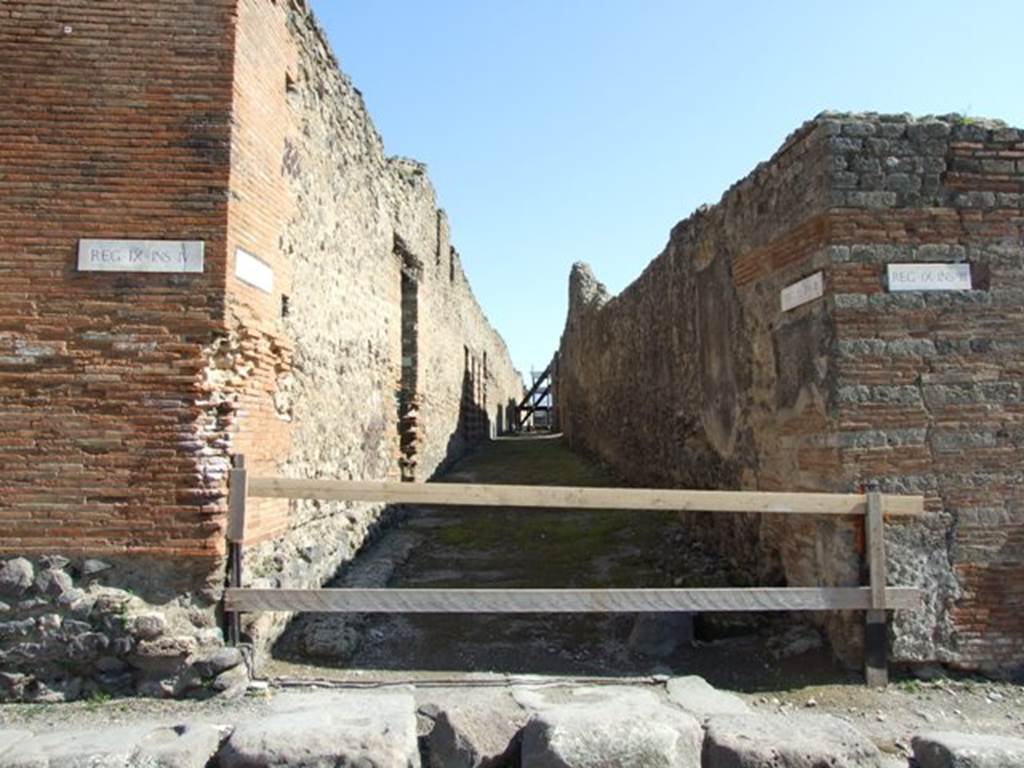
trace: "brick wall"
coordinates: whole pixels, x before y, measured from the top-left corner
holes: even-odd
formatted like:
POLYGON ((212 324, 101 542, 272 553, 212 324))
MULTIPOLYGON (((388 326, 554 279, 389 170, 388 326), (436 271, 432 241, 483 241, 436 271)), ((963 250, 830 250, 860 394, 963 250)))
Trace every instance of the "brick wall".
POLYGON ((896 653, 994 670, 1019 668, 1024 649, 1024 512, 1020 451, 1024 412, 1021 332, 1024 328, 1024 164, 1024 133, 997 123, 954 119, 913 121, 848 120, 830 123, 833 172, 830 179, 836 206, 831 222, 830 274, 836 335, 834 400, 840 421, 836 441, 845 477, 877 476, 888 489, 926 494, 930 524, 906 528, 893 538, 895 575, 925 587, 933 623, 903 618, 896 634, 896 653), (952 293, 891 293, 886 290, 885 264, 892 262, 967 262, 971 267, 974 291, 952 293))
MULTIPOLYGON (((401 237, 423 268, 420 278, 423 411, 418 477, 423 480, 466 446, 459 413, 464 391, 464 349, 489 357, 492 401, 517 395, 519 384, 502 341, 485 320, 448 245, 448 227, 421 165, 387 157, 358 93, 340 70, 307 7, 261 0, 213 3, 147 4, 10 2, 3 6, 2 155, 0 369, 5 441, 0 467, 8 548, 13 551, 151 552, 173 556, 220 553, 223 472, 230 449, 248 454, 254 470, 327 476, 398 477, 396 393, 401 362, 400 260, 394 245, 401 237), (76 244, 87 238, 204 240, 205 271, 195 275, 78 273, 76 244), (235 275, 240 248, 273 272, 273 288, 266 292, 235 275)), ((256 503, 251 522, 254 542, 279 535, 288 527, 288 505, 256 503)))
MULTIPOLYGON (((458 263, 447 222, 421 163, 387 156, 358 92, 343 73, 304 1, 12 2, 0 6, 0 353, 0 601, 13 611, 2 630, 0 698, 76 697, 96 690, 180 695, 202 678, 202 656, 221 643, 215 607, 223 586, 225 479, 232 453, 245 453, 252 473, 310 477, 428 480, 485 434, 499 407, 522 393, 504 343, 485 318, 458 263), (79 273, 76 248, 83 238, 201 240, 205 245, 205 270, 199 274, 79 273), (88 643, 68 634, 51 615, 89 615, 88 643), (401 398, 403 361, 415 374, 411 393, 401 398)), ((254 500, 247 530, 247 574, 252 584, 318 586, 363 544, 382 514, 380 506, 254 500)), ((254 638, 266 643, 280 627, 280 617, 249 626, 254 638)))
MULTIPOLYGON (((636 482, 695 487, 848 491, 876 478, 885 490, 926 494, 929 516, 921 523, 891 526, 889 563, 896 582, 925 588, 927 610, 897 615, 893 646, 899 660, 942 660, 955 665, 1001 672, 1019 663, 1024 635, 1019 616, 1023 554, 1019 471, 1014 471, 1019 427, 1021 292, 1017 285, 1023 264, 1021 134, 996 122, 826 114, 799 129, 773 158, 724 195, 721 202, 675 227, 667 249, 620 296, 608 298, 584 266, 570 280, 570 310, 561 350, 560 413, 570 440, 621 467, 636 482), (964 293, 889 293, 883 276, 887 262, 970 262, 975 289, 964 293), (818 271, 824 274, 824 297, 786 312, 780 310, 780 289, 818 271)), ((798 584, 855 584, 861 577, 854 526, 729 516, 715 521, 709 536, 749 580, 798 584)), ((852 618, 834 614, 824 619, 839 655, 854 662, 861 639, 852 618)))
POLYGON ((204 351, 222 321, 231 119, 231 76, 234 48, 233 2, 48 2, 10 0, 0 7, 0 275, 0 520, 4 551, 140 553, 208 558, 221 551, 219 505, 207 495, 219 484, 218 468, 207 461, 211 446, 223 430, 219 417, 203 407, 204 351), (76 252, 79 238, 120 238, 204 240, 206 244, 206 272, 194 276, 77 273, 76 252))

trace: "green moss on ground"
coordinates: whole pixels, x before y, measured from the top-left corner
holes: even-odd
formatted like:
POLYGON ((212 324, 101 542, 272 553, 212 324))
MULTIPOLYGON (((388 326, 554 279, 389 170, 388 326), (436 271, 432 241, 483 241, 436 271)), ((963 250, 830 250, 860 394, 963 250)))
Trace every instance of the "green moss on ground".
MULTIPOLYGON (((666 531, 677 524, 677 516, 671 513, 605 510, 469 508, 452 508, 432 512, 446 522, 432 531, 431 559, 449 558, 457 563, 460 553, 487 554, 487 571, 495 577, 487 584, 530 587, 613 587, 664 586, 664 575, 656 567, 656 551, 664 546, 666 531)), ((455 466, 441 481, 507 484, 605 487, 618 484, 610 470, 569 450, 562 438, 532 438, 500 439, 484 445, 455 466)), ((455 580, 435 586, 455 586, 459 580, 455 580)), ((415 569, 427 563, 409 563, 415 569)))

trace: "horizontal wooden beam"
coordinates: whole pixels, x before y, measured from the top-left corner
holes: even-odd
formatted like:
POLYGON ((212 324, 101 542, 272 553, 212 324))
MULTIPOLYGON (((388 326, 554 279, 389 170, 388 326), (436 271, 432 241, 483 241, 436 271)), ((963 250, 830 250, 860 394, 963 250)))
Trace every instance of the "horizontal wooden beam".
MULTIPOLYGON (((578 487, 379 482, 295 479, 262 477, 249 479, 249 494, 254 497, 376 502, 402 504, 632 510, 770 513, 831 515, 863 515, 867 508, 864 494, 797 493, 578 487)), ((923 496, 884 496, 885 514, 892 516, 910 516, 923 514, 923 496)))
MULTIPOLYGON (((293 589, 226 589, 225 608, 230 611, 248 612, 265 611, 300 612, 406 613, 571 613, 666 612, 867 610, 872 602, 869 587, 839 588, 792 588, 689 589, 293 589)), ((892 609, 910 609, 920 607, 921 590, 908 588, 888 588, 886 592, 887 606, 892 609)))

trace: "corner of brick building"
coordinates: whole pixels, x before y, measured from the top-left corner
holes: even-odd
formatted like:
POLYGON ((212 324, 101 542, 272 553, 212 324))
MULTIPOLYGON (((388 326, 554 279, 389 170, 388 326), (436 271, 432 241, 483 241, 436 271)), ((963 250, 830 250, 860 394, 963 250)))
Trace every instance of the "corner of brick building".
MULTIPOLYGON (((925 494, 929 518, 918 524, 893 524, 889 530, 889 570, 894 583, 924 589, 926 610, 896 614, 893 651, 897 661, 942 661, 955 666, 1004 673, 1020 660, 1024 631, 1015 612, 1023 563, 1019 475, 1013 472, 1019 417, 1021 300, 1016 284, 1023 265, 1021 132, 993 121, 825 113, 795 132, 775 156, 725 194, 721 202, 676 225, 666 250, 618 298, 571 308, 560 354, 560 412, 569 439, 645 482, 693 487, 850 492, 876 479, 887 492, 925 494), (884 283, 887 262, 969 261, 976 283, 964 294, 889 294, 884 283), (821 272, 821 297, 782 311, 780 291, 821 272), (639 390, 650 394, 642 403, 629 396, 639 390)), ((862 578, 856 526, 733 515, 699 527, 754 583, 855 584, 862 578)), ((859 663, 861 629, 848 616, 825 617, 835 651, 850 663, 859 663)))
POLYGON ((234 2, 136 3, 130 8, 114 2, 53 4, 28 1, 5 3, 2 106, 9 118, 1 129, 6 172, 0 202, 0 294, 0 388, 7 445, 0 462, 6 532, 2 549, 19 554, 63 553, 110 557, 183 559, 214 564, 221 555, 224 415, 207 401, 206 352, 223 327, 234 26, 234 2), (79 239, 108 238, 203 240, 206 268, 200 275, 77 272, 76 253, 79 239))
MULTIPOLYGON (((522 381, 468 286, 423 164, 386 155, 359 93, 341 71, 306 3, 268 0, 61 4, 14 0, 0 8, 5 121, 0 131, 6 173, 0 197, 0 423, 8 437, 0 457, 3 524, 0 600, 13 601, 12 628, 0 648, 12 671, 0 681, 0 699, 70 699, 96 692, 186 695, 223 641, 216 608, 223 586, 227 470, 233 455, 245 454, 252 475, 426 480, 484 436, 504 406, 522 395, 522 381), (203 241, 206 267, 198 274, 78 272, 74 253, 81 238, 203 241), (39 621, 45 612, 82 622, 39 621)), ((250 500, 246 544, 247 585, 320 587, 385 518, 381 505, 250 500)), ((281 617, 248 623, 249 639, 264 650, 284 625, 281 617)))

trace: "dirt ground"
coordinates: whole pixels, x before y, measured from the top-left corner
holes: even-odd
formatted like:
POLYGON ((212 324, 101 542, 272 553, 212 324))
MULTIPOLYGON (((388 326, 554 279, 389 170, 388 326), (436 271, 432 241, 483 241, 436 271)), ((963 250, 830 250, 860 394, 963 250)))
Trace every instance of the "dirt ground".
MULTIPOLYGON (((908 755, 911 736, 926 730, 952 730, 1024 736, 1024 686, 967 678, 918 679, 897 674, 886 691, 866 689, 859 673, 836 665, 819 635, 786 615, 700 616, 690 626, 638 626, 636 615, 480 615, 347 616, 324 614, 302 616, 293 622, 270 658, 256 672, 270 687, 241 701, 178 702, 139 700, 96 701, 59 705, 8 705, 0 707, 0 725, 32 728, 106 725, 131 721, 230 720, 241 712, 257 712, 276 691, 301 686, 374 687, 413 683, 419 700, 456 697, 467 688, 505 691, 516 685, 570 686, 582 683, 630 683, 658 687, 669 676, 698 674, 720 688, 736 691, 758 712, 809 710, 842 716, 874 739, 897 763, 908 755)), ((419 508, 409 510, 400 523, 382 533, 335 583, 364 586, 601 587, 725 586, 713 555, 687 539, 684 527, 672 513, 419 508)), ((617 484, 613 473, 570 452, 557 437, 501 440, 490 444, 457 465, 445 481, 599 486, 617 484)))

